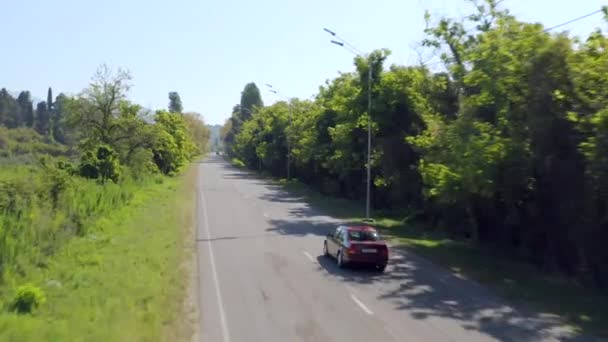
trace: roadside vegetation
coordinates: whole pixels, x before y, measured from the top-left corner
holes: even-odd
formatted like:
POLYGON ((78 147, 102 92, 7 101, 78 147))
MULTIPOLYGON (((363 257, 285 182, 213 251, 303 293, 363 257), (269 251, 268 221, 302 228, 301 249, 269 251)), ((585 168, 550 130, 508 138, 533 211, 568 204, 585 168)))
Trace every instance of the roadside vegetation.
POLYGON ((186 278, 182 264, 187 256, 185 242, 192 226, 193 194, 195 179, 193 172, 183 174, 190 162, 207 151, 209 133, 201 117, 193 113, 181 113, 181 101, 177 92, 170 95, 170 110, 147 111, 127 99, 131 80, 130 73, 101 66, 93 77, 91 84, 80 93, 72 96, 61 94, 54 98, 50 88, 47 101, 38 103, 35 110, 29 92, 23 90, 16 99, 5 89, 0 90, 0 340, 153 340, 178 333, 175 317, 181 312, 186 278))
MULTIPOLYGON (((288 145, 292 163, 291 176, 324 195, 357 201, 364 199, 368 120, 372 122, 372 206, 376 223, 409 247, 445 265, 501 289, 512 297, 535 300, 549 310, 560 312, 580 327, 595 327, 605 332, 606 296, 608 285, 608 174, 608 37, 600 27, 582 39, 535 24, 518 21, 498 0, 472 2, 470 15, 463 20, 427 16, 425 47, 440 55, 439 63, 384 66, 389 50, 383 49, 354 59, 355 71, 343 73, 322 85, 314 100, 293 99, 264 107, 255 84, 247 84, 222 132, 225 150, 232 162, 285 179, 288 145), (368 71, 372 68, 372 111, 367 113, 368 71)), ((606 6, 598 15, 608 16, 606 6)))

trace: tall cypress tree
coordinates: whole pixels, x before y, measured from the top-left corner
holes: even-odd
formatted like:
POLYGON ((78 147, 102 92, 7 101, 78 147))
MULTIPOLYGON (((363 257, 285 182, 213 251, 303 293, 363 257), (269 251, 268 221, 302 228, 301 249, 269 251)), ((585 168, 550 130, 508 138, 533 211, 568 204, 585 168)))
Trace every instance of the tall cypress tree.
POLYGON ((53 97, 52 92, 52 88, 50 87, 48 88, 47 99, 47 110, 51 113, 54 108, 53 97))

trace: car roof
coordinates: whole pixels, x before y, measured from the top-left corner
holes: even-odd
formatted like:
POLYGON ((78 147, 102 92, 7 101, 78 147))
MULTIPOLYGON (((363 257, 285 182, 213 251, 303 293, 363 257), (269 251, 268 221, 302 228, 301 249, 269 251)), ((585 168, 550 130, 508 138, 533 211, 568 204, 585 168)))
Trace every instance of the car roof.
POLYGON ((347 226, 346 229, 350 231, 370 231, 375 232, 376 230, 376 229, 370 226, 347 226))

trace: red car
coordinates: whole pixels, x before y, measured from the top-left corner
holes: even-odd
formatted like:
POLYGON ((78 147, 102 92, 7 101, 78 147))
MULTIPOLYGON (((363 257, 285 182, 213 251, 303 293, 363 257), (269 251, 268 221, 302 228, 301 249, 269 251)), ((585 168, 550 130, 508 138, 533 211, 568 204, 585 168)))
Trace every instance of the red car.
POLYGON ((335 257, 339 267, 343 267, 347 264, 354 264, 373 265, 381 271, 384 271, 388 262, 388 248, 385 241, 383 241, 375 229, 368 226, 338 226, 334 233, 328 234, 324 242, 324 255, 335 257))

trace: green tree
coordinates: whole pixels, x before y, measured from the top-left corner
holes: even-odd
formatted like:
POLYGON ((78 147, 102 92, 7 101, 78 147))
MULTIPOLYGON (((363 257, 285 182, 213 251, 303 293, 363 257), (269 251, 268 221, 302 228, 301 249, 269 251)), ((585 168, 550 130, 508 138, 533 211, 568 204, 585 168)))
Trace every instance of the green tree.
POLYGON ((50 114, 47 105, 47 103, 43 101, 38 103, 36 108, 35 117, 35 122, 34 126, 37 132, 42 135, 48 135, 50 132, 50 114))
MULTIPOLYGON (((581 109, 572 82, 576 77, 569 65, 573 55, 573 41, 564 35, 550 35, 540 25, 523 23, 497 9, 494 1, 486 1, 462 24, 443 18, 438 26, 427 30, 436 43, 451 53, 445 59, 453 79, 457 80, 460 91, 458 116, 431 113, 424 116, 427 130, 412 141, 423 155, 419 169, 425 184, 427 198, 440 207, 440 214, 456 226, 466 227, 465 232, 479 242, 489 242, 524 255, 545 268, 572 273, 579 268, 586 253, 582 251, 581 245, 589 217, 584 216, 584 164, 582 155, 577 148, 581 142, 581 137, 571 120, 577 121, 581 109), (467 32, 463 27, 476 27, 467 32)), ((442 106, 431 106, 440 112, 442 106)), ((581 96, 588 92, 581 87, 581 96)), ((594 70, 587 65, 585 70, 594 70)))
POLYGON ((238 133, 242 125, 242 121, 240 115, 240 105, 234 105, 232 112, 231 117, 227 119, 222 129, 221 136, 226 149, 226 153, 231 156, 234 156, 233 149, 233 145, 235 141, 235 137, 238 133))
POLYGON ((116 152, 121 163, 125 165, 136 166, 132 164, 132 159, 134 155, 139 153, 143 150, 151 149, 154 145, 157 136, 154 128, 142 118, 141 113, 142 109, 141 106, 126 101, 122 101, 120 105, 118 111, 114 124, 117 127, 111 140, 111 145, 116 152))
POLYGON ((272 173, 276 175, 285 175, 286 167, 287 144, 286 143, 286 131, 289 114, 288 104, 284 102, 280 102, 270 106, 260 109, 248 120, 243 125, 242 129, 236 137, 234 147, 235 154, 248 166, 252 168, 259 167, 260 162, 272 173))
POLYGON ((241 98, 239 110, 240 118, 243 122, 249 119, 252 115, 256 107, 259 108, 263 107, 263 102, 261 98, 260 92, 258 88, 255 83, 252 82, 245 85, 244 89, 241 94, 241 98))
POLYGON ((14 128, 18 127, 21 123, 21 119, 19 111, 19 107, 16 101, 5 88, 0 89, 0 123, 10 128, 14 128))
MULTIPOLYGON (((90 143, 94 146, 98 143, 114 146, 118 141, 128 139, 130 135, 121 124, 123 103, 127 102, 126 95, 130 87, 131 76, 128 72, 120 69, 115 73, 105 65, 101 65, 93 76, 91 85, 87 88, 77 97, 68 101, 67 106, 69 123, 74 127, 78 127, 82 143, 90 143)), ((129 119, 134 114, 130 110, 126 115, 129 119)))
POLYGON ((157 111, 155 118, 157 134, 157 138, 155 144, 152 149, 154 161, 161 172, 165 174, 173 174, 186 164, 195 153, 196 147, 188 133, 186 123, 184 118, 181 114, 164 111, 157 111))
MULTIPOLYGON (((608 84, 608 56, 604 53, 608 47, 608 38, 599 29, 589 35, 587 40, 572 56, 569 64, 572 71, 571 79, 576 100, 572 111, 568 113, 568 119, 575 124, 578 135, 582 136, 579 147, 585 158, 585 180, 586 208, 585 215, 588 219, 579 237, 579 254, 582 259, 581 263, 588 266, 591 270, 591 276, 594 281, 604 288, 608 287, 608 268, 604 267, 608 262, 608 256, 602 243, 608 236, 608 84)), ((608 15, 607 11, 604 7, 604 12, 608 15)))
POLYGON ((58 142, 63 144, 67 144, 69 142, 71 133, 73 133, 67 125, 67 109, 66 107, 69 100, 67 96, 62 93, 60 93, 56 98, 54 102, 54 106, 53 110, 51 114, 51 121, 53 129, 53 139, 58 142))
MULTIPOLYGON (((119 70, 115 73, 105 66, 101 66, 95 74, 91 85, 82 92, 80 96, 68 100, 66 106, 70 129, 77 129, 80 149, 86 151, 95 150, 99 145, 110 146, 120 165, 127 166, 134 177, 140 177, 139 172, 153 172, 150 161, 162 154, 158 151, 171 150, 171 146, 159 150, 158 146, 167 141, 175 141, 175 137, 168 138, 166 129, 163 129, 163 121, 151 125, 145 118, 146 114, 141 107, 128 101, 126 95, 130 85, 130 77, 128 72, 119 70)), ((156 163, 159 169, 166 173, 177 170, 176 165, 181 166, 184 162, 181 158, 182 151, 188 157, 193 154, 191 147, 178 139, 179 157, 169 163, 156 163)))
POLYGON ((210 147, 210 139, 211 133, 208 127, 205 123, 203 118, 200 114, 196 113, 185 113, 184 116, 185 125, 191 140, 197 148, 193 152, 192 156, 199 155, 203 154, 209 151, 210 147))
POLYGON ((17 98, 17 102, 19 106, 20 116, 23 121, 22 123, 27 127, 33 127, 34 121, 34 112, 32 99, 29 91, 22 91, 17 98))
POLYGON ((170 112, 177 113, 182 113, 183 109, 181 98, 177 92, 169 92, 169 100, 170 100, 168 108, 170 112))
POLYGON ((407 207, 413 210, 420 209, 423 203, 422 195, 422 183, 420 175, 415 167, 419 161, 419 155, 407 141, 406 137, 420 134, 426 128, 422 116, 432 111, 429 99, 424 96, 424 88, 428 82, 432 82, 427 71, 420 68, 392 66, 390 70, 381 74, 375 88, 375 104, 373 108, 372 118, 377 128, 374 138, 373 168, 374 200, 375 205, 380 207, 397 209, 407 207))
POLYGON ((241 94, 240 103, 233 107, 232 114, 230 120, 229 130, 226 130, 223 140, 227 155, 234 155, 233 146, 236 137, 242 129, 244 123, 252 117, 256 110, 263 107, 263 102, 258 88, 255 83, 251 82, 251 83, 246 84, 241 94))

